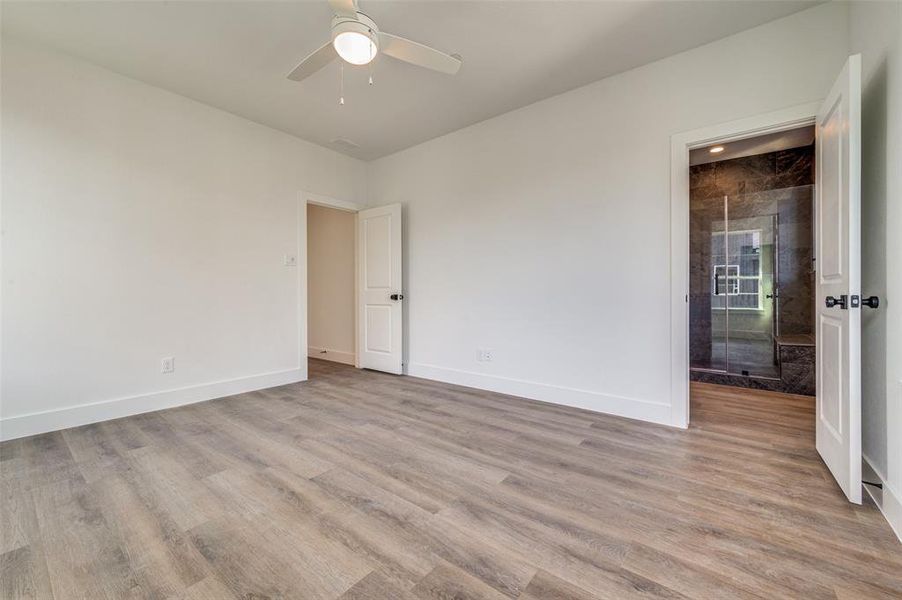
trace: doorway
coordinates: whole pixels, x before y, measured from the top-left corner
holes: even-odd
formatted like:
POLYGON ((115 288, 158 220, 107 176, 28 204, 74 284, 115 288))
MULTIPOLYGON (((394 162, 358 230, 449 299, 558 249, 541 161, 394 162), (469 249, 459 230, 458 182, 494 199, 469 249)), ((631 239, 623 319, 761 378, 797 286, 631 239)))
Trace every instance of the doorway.
MULTIPOLYGON (((301 354, 312 358, 395 374, 403 374, 404 338, 404 293, 402 285, 402 206, 397 204, 369 208, 304 191, 299 211, 301 228, 306 242, 306 278, 301 280, 300 337, 301 354)), ((329 372, 318 368, 317 373, 329 372)))
POLYGON ((861 55, 849 56, 823 102, 812 103, 673 135, 671 139, 671 263, 672 425, 685 428, 689 426, 691 361, 690 356, 690 259, 690 151, 748 139, 816 124, 814 233, 816 269, 814 314, 816 348, 815 447, 846 497, 853 503, 861 503, 861 307, 879 307, 878 299, 862 296, 860 239, 861 127, 861 55))
POLYGON ((306 206, 307 246, 307 357, 357 366, 356 342, 356 212, 307 202, 306 206))
POLYGON ((815 396, 814 277, 814 207, 815 127, 809 125, 731 142, 716 143, 690 151, 689 320, 690 377, 692 381, 815 396))

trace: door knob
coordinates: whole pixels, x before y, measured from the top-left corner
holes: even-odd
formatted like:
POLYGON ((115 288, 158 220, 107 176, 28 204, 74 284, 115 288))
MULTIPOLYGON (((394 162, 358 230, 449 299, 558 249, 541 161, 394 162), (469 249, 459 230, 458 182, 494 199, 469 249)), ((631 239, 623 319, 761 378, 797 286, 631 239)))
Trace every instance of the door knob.
POLYGON ((879 297, 875 296, 871 296, 869 297, 860 299, 863 306, 867 306, 873 309, 879 308, 879 297))
POLYGON ((390 299, 395 301, 402 300, 403 300, 404 297, 403 294, 391 294, 390 297, 390 299))
POLYGON ((832 308, 838 306, 842 309, 847 309, 847 295, 842 295, 838 298, 834 298, 833 296, 827 296, 825 302, 826 308, 832 308))

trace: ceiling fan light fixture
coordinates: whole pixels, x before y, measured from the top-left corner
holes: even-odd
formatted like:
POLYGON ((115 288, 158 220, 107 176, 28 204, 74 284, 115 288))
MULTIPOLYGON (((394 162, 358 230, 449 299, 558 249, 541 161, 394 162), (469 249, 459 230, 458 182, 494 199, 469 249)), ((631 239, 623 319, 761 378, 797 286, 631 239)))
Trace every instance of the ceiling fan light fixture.
POLYGON ((374 23, 362 13, 358 13, 358 18, 353 20, 338 18, 334 21, 332 30, 333 46, 337 54, 344 60, 353 65, 364 65, 370 63, 375 57, 378 51, 376 40, 376 28, 374 23))
POLYGON ((337 35, 333 41, 333 46, 340 57, 347 62, 354 65, 364 65, 370 63, 375 56, 377 51, 377 45, 366 35, 356 32, 344 32, 337 35))
MULTIPOLYGON (((437 72, 453 75, 459 71, 462 63, 460 56, 445 53, 418 42, 381 31, 370 17, 359 11, 356 0, 327 0, 333 12, 330 40, 304 58, 287 76, 291 81, 302 81, 338 58, 352 65, 369 65, 379 53, 396 60, 437 72)), ((372 70, 369 78, 372 85, 372 70)))

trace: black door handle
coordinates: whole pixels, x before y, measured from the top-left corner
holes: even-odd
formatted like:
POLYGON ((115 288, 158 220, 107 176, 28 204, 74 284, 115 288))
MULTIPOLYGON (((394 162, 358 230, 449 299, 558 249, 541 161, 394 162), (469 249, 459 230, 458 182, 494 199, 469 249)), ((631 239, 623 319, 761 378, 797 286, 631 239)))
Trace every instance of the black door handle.
POLYGON ((827 296, 825 302, 826 308, 832 308, 838 306, 842 309, 847 309, 847 305, 848 301, 847 295, 842 295, 838 298, 834 298, 833 296, 827 296))
POLYGON ((869 297, 860 299, 863 306, 867 306, 873 309, 879 308, 879 297, 875 296, 871 296, 869 297))
POLYGON ((403 294, 391 294, 390 297, 390 299, 395 301, 402 300, 403 300, 404 297, 403 294))
POLYGON ((714 295, 718 295, 720 294, 719 289, 719 285, 720 279, 719 277, 715 272, 714 277, 714 286, 715 288, 714 295))

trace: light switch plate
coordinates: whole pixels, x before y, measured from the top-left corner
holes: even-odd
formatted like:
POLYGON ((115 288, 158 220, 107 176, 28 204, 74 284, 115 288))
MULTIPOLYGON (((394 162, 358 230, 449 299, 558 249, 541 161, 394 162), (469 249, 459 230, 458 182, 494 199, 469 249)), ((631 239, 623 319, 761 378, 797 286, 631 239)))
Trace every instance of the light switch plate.
POLYGON ((285 254, 283 257, 283 262, 284 266, 289 267, 293 267, 297 266, 297 256, 293 254, 285 254))

